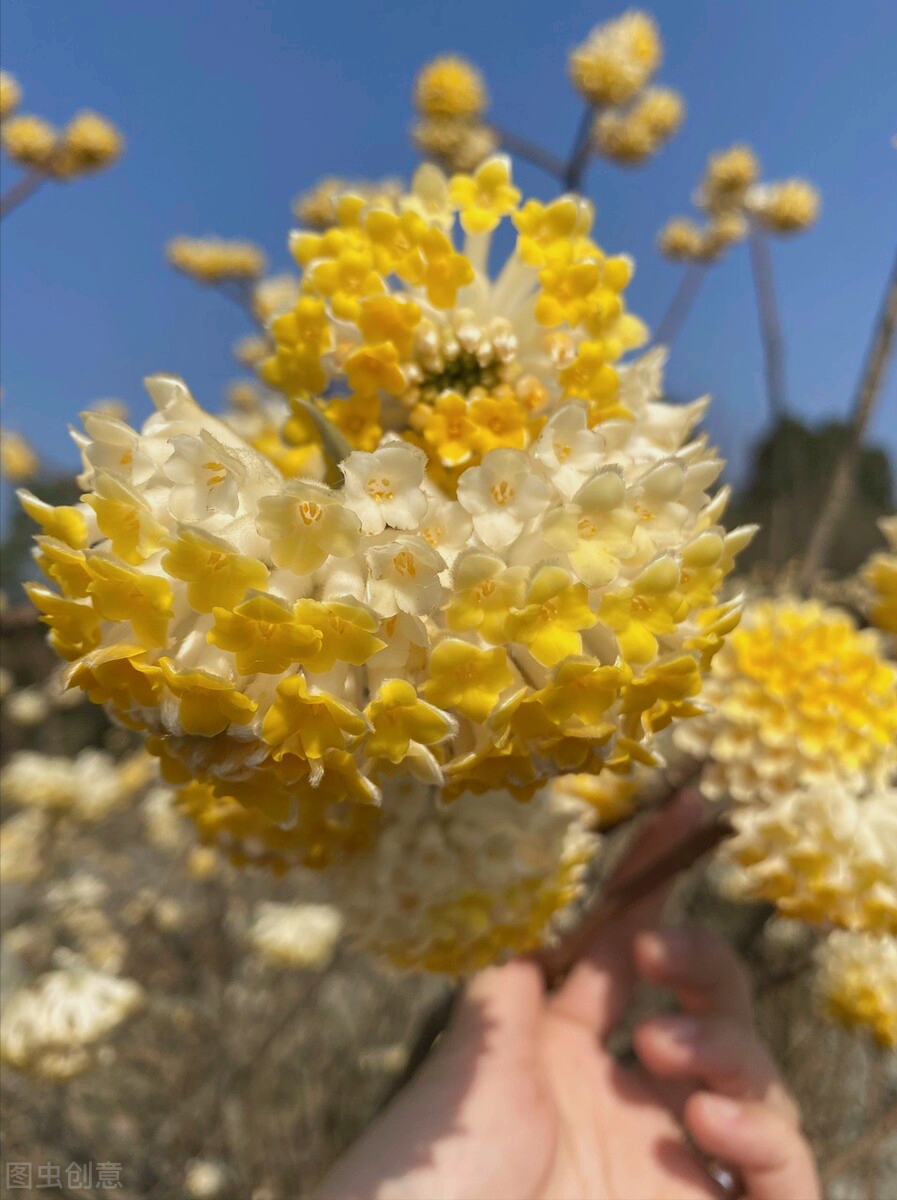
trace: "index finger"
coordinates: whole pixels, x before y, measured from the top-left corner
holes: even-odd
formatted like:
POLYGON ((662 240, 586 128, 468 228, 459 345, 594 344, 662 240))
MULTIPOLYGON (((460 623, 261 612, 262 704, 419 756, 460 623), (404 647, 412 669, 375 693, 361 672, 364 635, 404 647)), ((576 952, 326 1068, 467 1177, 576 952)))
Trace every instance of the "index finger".
POLYGON ((700 1014, 709 1013, 727 1016, 749 1024, 753 1023, 752 989, 747 971, 740 960, 723 939, 709 930, 699 928, 648 930, 639 934, 635 944, 635 960, 639 971, 650 983, 675 990, 685 1012, 700 1014))

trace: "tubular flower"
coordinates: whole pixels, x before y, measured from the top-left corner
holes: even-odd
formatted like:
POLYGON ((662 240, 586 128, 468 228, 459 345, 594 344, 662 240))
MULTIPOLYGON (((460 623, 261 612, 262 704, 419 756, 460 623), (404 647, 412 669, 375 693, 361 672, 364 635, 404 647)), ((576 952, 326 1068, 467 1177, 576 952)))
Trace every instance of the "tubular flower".
POLYGON ((54 175, 64 179, 87 173, 102 170, 120 157, 124 147, 124 140, 114 125, 105 118, 93 112, 86 111, 77 114, 61 133, 57 151, 53 158, 52 167, 54 175))
POLYGON ((572 51, 569 61, 569 71, 574 87, 591 103, 597 106, 614 105, 626 102, 644 87, 658 67, 662 57, 662 46, 656 24, 648 14, 639 10, 629 10, 621 16, 594 28, 586 41, 572 51))
POLYGON ((57 145, 57 131, 50 123, 40 117, 28 114, 19 114, 4 120, 0 132, 0 143, 11 160, 25 167, 40 169, 47 167, 55 152, 57 145))
POLYGON ((897 668, 884 657, 876 631, 858 631, 852 617, 840 610, 787 599, 759 602, 748 609, 740 628, 728 641, 706 681, 704 695, 713 712, 675 733, 683 750, 711 759, 702 779, 702 790, 713 799, 728 795, 737 802, 769 803, 810 785, 842 785, 854 788, 887 781, 897 766, 897 668))
POLYGON ((743 899, 760 899, 776 904, 783 914, 806 921, 897 935, 897 787, 884 787, 869 791, 856 791, 839 784, 827 783, 807 787, 762 805, 737 806, 731 816, 737 834, 724 845, 721 857, 734 868, 726 883, 729 892, 743 899))
POLYGON ((0 120, 5 119, 17 109, 21 100, 21 89, 15 77, 8 72, 0 70, 0 120))
POLYGON ((849 1027, 869 1027, 879 1044, 885 1047, 897 1047, 897 939, 893 936, 879 936, 835 931, 823 942, 816 955, 817 963, 816 992, 825 1010, 836 1020, 849 1027))
POLYGON ((869 619, 876 627, 897 637, 897 515, 879 520, 879 526, 889 544, 890 551, 878 553, 870 557, 862 572, 862 579, 870 594, 869 619))
POLYGON ((818 219, 821 203, 819 191, 806 180, 794 178, 782 182, 761 184, 750 187, 745 194, 745 208, 759 225, 773 234, 791 234, 805 231, 818 219))
POLYGON ((471 119, 482 115, 488 105, 488 97, 482 75, 471 63, 462 57, 453 54, 434 58, 422 68, 415 82, 414 103, 419 112, 426 117, 471 119))
POLYGON ((212 284, 228 279, 256 279, 263 273, 265 265, 264 253, 251 242, 225 240, 213 238, 200 239, 184 237, 178 237, 171 240, 166 247, 167 260, 174 268, 202 283, 212 284))
MULTIPOLYGON (((339 201, 340 223, 324 234, 294 237, 304 293, 293 311, 272 321, 278 351, 266 366, 295 402, 289 425, 313 414, 318 389, 335 424, 340 408, 368 415, 363 447, 338 453, 332 482, 288 477, 264 447, 254 447, 237 430, 252 411, 230 417, 230 424, 209 417, 180 381, 160 375, 147 382, 157 410, 140 431, 98 413, 85 415, 83 503, 59 511, 23 492, 23 504, 43 528, 35 555, 51 585, 30 584, 53 645, 69 663, 67 679, 129 727, 140 731, 204 837, 239 860, 263 863, 279 871, 298 863, 358 877, 375 866, 385 832, 394 828, 411 855, 419 835, 401 823, 492 822, 493 792, 511 791, 494 812, 519 812, 521 843, 550 800, 536 797, 554 776, 655 763, 655 732, 702 711, 696 701, 704 672, 738 619, 739 601, 720 602, 719 588, 752 531, 721 529, 726 493, 709 494, 723 465, 703 439, 690 438, 705 403, 671 407, 661 401, 663 353, 654 352, 627 366, 617 361, 636 336, 620 298, 632 271, 627 259, 606 257, 588 238, 589 210, 574 198, 520 207, 504 161, 438 187, 439 176, 392 209, 339 201), (508 214, 519 223, 518 250, 494 284, 485 276, 490 231, 508 214), (463 254, 447 232, 457 211, 469 231, 463 254)), ((499 945, 515 948, 544 928, 551 905, 539 898, 547 878, 553 896, 570 895, 540 860, 508 854, 508 906, 526 893, 532 925, 501 917, 501 935, 462 940, 478 965, 499 945), (519 882, 539 860, 538 887, 519 882)), ((489 838, 480 839, 485 858, 467 867, 476 881, 487 869, 489 838)), ((445 970, 460 961, 458 948, 444 951, 445 970)), ((405 962, 423 950, 388 949, 405 962)))
POLYGON ((532 950, 546 939, 554 917, 576 898, 586 863, 595 857, 597 838, 587 832, 588 807, 574 798, 556 796, 547 788, 523 805, 502 791, 462 797, 448 806, 432 799, 426 787, 405 779, 392 784, 375 852, 336 864, 330 876, 331 892, 345 915, 347 931, 365 947, 401 967, 415 967, 455 975, 475 971, 507 955, 532 950), (376 906, 371 905, 372 894, 380 898, 376 906))

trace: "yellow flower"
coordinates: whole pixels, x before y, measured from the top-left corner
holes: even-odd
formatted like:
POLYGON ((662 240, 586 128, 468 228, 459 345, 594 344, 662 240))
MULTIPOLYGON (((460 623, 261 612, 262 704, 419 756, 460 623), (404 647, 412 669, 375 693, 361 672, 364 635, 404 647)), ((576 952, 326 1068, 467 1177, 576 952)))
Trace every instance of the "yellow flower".
POLYGON ((816 953, 817 965, 816 992, 824 1008, 834 1019, 851 1028, 869 1027, 880 1046, 897 1047, 897 937, 835 931, 828 936, 816 953))
POLYGON ((728 149, 711 155, 708 160, 698 194, 699 205, 709 211, 736 208, 742 203, 747 190, 759 177, 759 161, 751 148, 743 144, 735 144, 728 149))
POLYGON ((31 445, 22 435, 12 431, 0 430, 0 474, 12 483, 19 483, 32 477, 37 471, 39 464, 38 456, 31 445))
POLYGON ((652 155, 660 146, 660 139, 648 122, 640 119, 637 113, 624 113, 610 111, 597 114, 593 127, 593 137, 595 152, 621 165, 638 165, 652 155))
POLYGON ((512 683, 513 679, 503 647, 490 650, 479 649, 475 645, 453 638, 447 638, 434 649, 430 660, 429 675, 423 687, 423 695, 438 706, 452 708, 474 721, 484 721, 494 707, 500 693, 512 683))
POLYGON ((277 695, 264 720, 261 731, 262 739, 271 746, 276 760, 288 754, 311 763, 322 758, 327 750, 342 750, 348 747, 368 729, 368 723, 362 714, 353 706, 338 700, 325 691, 311 692, 303 675, 285 677, 277 686, 277 695))
POLYGON ((430 747, 444 741, 455 728, 443 712, 421 700, 412 685, 403 680, 391 679, 383 682, 374 698, 364 711, 372 729, 366 744, 366 751, 370 756, 385 758, 396 765, 407 757, 411 741, 430 747))
POLYGON ((482 75, 472 64, 462 57, 454 55, 445 55, 433 59, 422 68, 416 79, 414 101, 419 111, 427 117, 444 118, 470 118, 482 115, 488 104, 488 97, 482 75))
POLYGON ((521 196, 520 191, 512 185, 510 160, 503 156, 496 156, 483 164, 472 175, 458 174, 450 182, 450 194, 453 202, 459 206, 461 225, 467 233, 483 233, 492 231, 503 217, 515 211, 521 196))
POLYGON ((570 76, 575 88, 591 103, 599 106, 624 103, 642 89, 659 65, 662 57, 662 46, 656 24, 648 14, 639 10, 630 10, 621 16, 594 28, 586 42, 574 49, 569 58, 570 76))
POLYGON ((479 122, 462 119, 440 117, 427 119, 417 123, 412 130, 412 138, 420 150, 436 159, 449 170, 469 171, 475 169, 498 148, 499 140, 494 131, 488 126, 479 122))
POLYGON ((319 630, 298 618, 290 605, 272 596, 259 595, 240 604, 232 611, 217 606, 213 611, 215 622, 207 636, 210 644, 234 653, 237 670, 245 676, 258 672, 280 675, 296 662, 309 667, 322 648, 323 636, 319 630))
POLYGON ((648 89, 639 96, 631 112, 633 118, 645 124, 658 139, 665 140, 674 134, 681 126, 685 113, 684 101, 679 93, 670 88, 655 87, 648 89))
POLYGON ((0 143, 8 156, 15 162, 23 166, 38 169, 46 168, 53 156, 57 145, 57 132, 51 124, 40 117, 28 114, 21 114, 5 119, 0 130, 0 143))
POLYGON ((166 656, 157 660, 167 688, 179 700, 178 715, 180 723, 185 733, 209 738, 221 733, 230 725, 246 725, 250 720, 257 707, 256 703, 222 679, 204 670, 178 671, 174 663, 166 656))
POLYGON ((897 668, 885 659, 875 631, 859 631, 850 616, 841 610, 785 599, 754 604, 715 660, 703 694, 714 711, 676 734, 684 748, 712 759, 701 786, 713 797, 727 793, 739 801, 774 799, 809 784, 886 779, 897 763, 897 668))
POLYGON ((5 119, 18 108, 21 98, 21 89, 15 77, 8 72, 0 70, 0 120, 5 119))
POLYGON ((675 591, 680 576, 679 569, 670 558, 662 558, 647 568, 635 579, 630 587, 621 590, 618 594, 605 596, 599 615, 616 634, 621 653, 629 662, 642 663, 650 661, 658 651, 658 637, 675 633, 679 597, 675 591))
POLYGON ((130 622, 136 636, 144 645, 161 647, 167 644, 168 623, 173 613, 173 596, 167 579, 120 565, 113 560, 93 555, 88 560, 88 567, 94 578, 87 587, 97 614, 107 620, 130 622))
POLYGON ((582 649, 581 631, 589 628, 596 623, 597 615, 589 609, 587 588, 562 568, 545 566, 536 574, 527 592, 525 604, 509 613, 506 626, 510 639, 525 646, 537 661, 547 666, 553 666, 569 656, 580 654, 582 649))
POLYGON ((240 601, 248 590, 263 588, 269 572, 262 562, 251 557, 232 553, 228 544, 189 529, 181 530, 179 537, 167 543, 167 552, 162 561, 163 568, 172 576, 188 583, 187 596, 189 602, 196 611, 210 613, 215 606, 232 607, 240 601))

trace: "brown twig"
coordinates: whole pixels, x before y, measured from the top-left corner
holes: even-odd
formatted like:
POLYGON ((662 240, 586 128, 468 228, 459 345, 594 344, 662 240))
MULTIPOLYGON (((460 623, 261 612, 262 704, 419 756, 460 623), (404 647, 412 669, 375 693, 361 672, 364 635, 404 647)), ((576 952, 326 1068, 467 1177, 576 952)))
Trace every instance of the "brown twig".
POLYGON ((680 331, 694 303, 707 272, 706 264, 693 262, 685 268, 675 292, 657 327, 653 340, 657 344, 669 346, 680 331))
POLYGON ((0 613, 0 636, 14 636, 24 631, 37 628, 40 620, 38 611, 29 605, 20 605, 0 613))
POLYGON ((502 146, 512 154, 529 162, 559 181, 563 181, 566 165, 562 159, 525 138, 500 126, 492 125, 492 130, 499 138, 502 146))
POLYGON ((550 985, 557 984, 588 949, 599 929, 622 912, 650 894, 681 871, 689 867, 732 833, 732 827, 725 818, 702 826, 640 871, 611 886, 591 912, 587 913, 577 926, 556 945, 539 953, 536 957, 550 985))
POLYGON ((877 316, 872 338, 862 369, 849 422, 849 430, 832 476, 828 493, 819 513, 800 572, 800 584, 805 590, 825 564, 840 523, 851 497, 854 472, 859 459, 862 441, 881 391, 894 350, 897 336, 897 256, 895 258, 882 305, 877 316))
POLYGON ((49 177, 45 172, 37 171, 31 171, 10 187, 0 197, 0 219, 7 216, 38 190, 49 177))

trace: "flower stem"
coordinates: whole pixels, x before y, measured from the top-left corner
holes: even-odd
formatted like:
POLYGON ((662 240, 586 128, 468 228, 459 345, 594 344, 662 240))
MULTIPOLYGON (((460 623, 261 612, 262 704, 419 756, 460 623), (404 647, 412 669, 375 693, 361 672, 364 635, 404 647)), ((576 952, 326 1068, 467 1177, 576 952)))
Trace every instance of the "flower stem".
POLYGON ((830 486, 811 536, 800 574, 800 583, 805 589, 825 564, 840 523, 851 497, 854 473, 860 454, 861 444, 882 388, 895 347, 897 336, 897 258, 895 258, 882 305, 878 314, 856 392, 847 436, 831 479, 830 486))
POLYGON ((503 147, 512 154, 524 159, 559 181, 563 180, 566 164, 558 157, 540 146, 517 134, 500 126, 492 125, 493 132, 498 136, 503 147))
POLYGON ((767 399, 771 419, 774 423, 780 421, 787 413, 785 372, 784 345, 774 285, 771 259, 768 242, 760 230, 753 226, 749 236, 749 249, 764 352, 767 399))
POLYGON ((32 171, 24 176, 4 192, 0 198, 0 219, 7 216, 38 190, 48 177, 45 173, 38 171, 32 171))
POLYGON ((563 186, 570 191, 580 191, 591 148, 591 130, 594 117, 594 111, 591 105, 585 103, 569 158, 561 179, 563 186))
POLYGON ((706 274, 706 264, 693 262, 685 268, 672 299, 658 325, 653 339, 655 343, 668 346, 672 343, 683 326, 697 296, 706 274))

